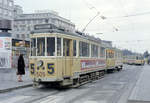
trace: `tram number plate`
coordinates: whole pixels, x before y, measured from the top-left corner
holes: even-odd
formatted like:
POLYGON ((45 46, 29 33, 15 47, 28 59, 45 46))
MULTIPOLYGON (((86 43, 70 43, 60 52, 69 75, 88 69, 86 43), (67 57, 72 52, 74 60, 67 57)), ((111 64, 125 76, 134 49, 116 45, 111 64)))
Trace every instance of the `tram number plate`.
POLYGON ((45 72, 36 72, 36 76, 39 77, 45 77, 45 72))

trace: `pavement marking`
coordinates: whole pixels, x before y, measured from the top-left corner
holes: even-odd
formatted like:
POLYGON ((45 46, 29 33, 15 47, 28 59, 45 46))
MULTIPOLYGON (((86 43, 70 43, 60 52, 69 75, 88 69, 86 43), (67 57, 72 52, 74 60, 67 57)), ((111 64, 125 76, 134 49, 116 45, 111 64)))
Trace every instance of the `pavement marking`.
POLYGON ((15 103, 30 97, 32 96, 14 96, 16 97, 8 98, 10 99, 0 101, 0 103, 15 103))
POLYGON ((97 101, 99 102, 95 101, 86 101, 83 103, 106 103, 108 102, 101 100, 103 101, 97 101))
POLYGON ((59 102, 62 98, 61 96, 49 96, 45 98, 44 97, 44 101, 42 100, 43 101, 39 103, 55 103, 59 102))

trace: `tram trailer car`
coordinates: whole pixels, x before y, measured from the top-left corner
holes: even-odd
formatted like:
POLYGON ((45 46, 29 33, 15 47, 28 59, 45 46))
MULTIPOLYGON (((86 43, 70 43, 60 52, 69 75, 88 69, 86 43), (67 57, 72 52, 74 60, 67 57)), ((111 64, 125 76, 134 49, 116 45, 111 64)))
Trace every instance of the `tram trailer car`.
POLYGON ((112 48, 107 48, 106 51, 106 66, 108 74, 109 72, 113 72, 116 68, 115 67, 115 50, 112 48))
POLYGON ((116 48, 106 48, 106 64, 107 72, 109 73, 110 72, 114 72, 115 70, 120 71, 123 67, 123 60, 122 51, 116 48))
POLYGON ((131 65, 144 65, 145 63, 144 58, 141 56, 129 55, 131 56, 126 56, 125 58, 126 64, 131 65))
POLYGON ((77 86, 85 83, 92 80, 98 79, 104 76, 104 75, 106 68, 106 59, 105 48, 101 46, 101 40, 97 38, 95 38, 79 33, 69 33, 67 32, 54 29, 46 29, 42 30, 35 30, 31 35, 31 46, 30 67, 30 75, 33 80, 34 84, 34 86, 38 86, 40 84, 53 84, 63 86, 77 86))
POLYGON ((145 64, 144 57, 140 56, 136 56, 136 59, 134 64, 137 65, 144 65, 145 64))

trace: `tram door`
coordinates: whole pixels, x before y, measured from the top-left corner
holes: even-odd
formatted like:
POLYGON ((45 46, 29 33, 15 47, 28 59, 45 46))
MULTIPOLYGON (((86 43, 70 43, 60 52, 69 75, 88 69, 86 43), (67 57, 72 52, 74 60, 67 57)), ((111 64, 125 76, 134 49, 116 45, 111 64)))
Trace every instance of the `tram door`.
POLYGON ((70 77, 71 75, 73 63, 73 57, 72 59, 73 55, 73 43, 71 39, 63 39, 63 54, 64 58, 63 69, 63 76, 66 77, 70 77))

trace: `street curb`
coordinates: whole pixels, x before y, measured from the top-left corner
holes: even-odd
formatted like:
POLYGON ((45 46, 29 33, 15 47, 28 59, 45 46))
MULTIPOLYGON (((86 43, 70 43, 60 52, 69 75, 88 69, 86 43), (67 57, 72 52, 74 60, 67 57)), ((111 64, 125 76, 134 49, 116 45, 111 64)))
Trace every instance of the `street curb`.
POLYGON ((150 103, 150 101, 146 101, 138 100, 128 100, 128 102, 126 103, 150 103))
POLYGON ((0 94, 3 93, 9 92, 10 91, 19 89, 24 88, 30 87, 34 84, 26 84, 28 85, 19 86, 6 89, 0 90, 0 94))

